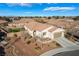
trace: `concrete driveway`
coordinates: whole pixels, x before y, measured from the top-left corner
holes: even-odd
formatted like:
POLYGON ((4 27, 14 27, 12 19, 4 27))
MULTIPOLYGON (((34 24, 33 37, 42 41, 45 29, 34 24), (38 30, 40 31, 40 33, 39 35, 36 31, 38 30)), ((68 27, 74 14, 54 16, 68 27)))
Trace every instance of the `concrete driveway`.
POLYGON ((74 43, 63 37, 63 38, 58 39, 54 40, 62 46, 62 48, 59 48, 53 49, 42 54, 39 56, 52 56, 58 53, 70 51, 79 50, 79 46, 74 43))

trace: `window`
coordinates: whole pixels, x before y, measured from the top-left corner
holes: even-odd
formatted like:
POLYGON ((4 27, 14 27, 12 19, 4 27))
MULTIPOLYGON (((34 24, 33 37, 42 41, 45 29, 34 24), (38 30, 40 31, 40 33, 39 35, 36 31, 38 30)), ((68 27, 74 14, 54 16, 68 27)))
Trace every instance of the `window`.
POLYGON ((36 30, 34 30, 33 33, 34 37, 36 33, 36 30))
POLYGON ((46 35, 46 32, 43 32, 43 35, 46 35))

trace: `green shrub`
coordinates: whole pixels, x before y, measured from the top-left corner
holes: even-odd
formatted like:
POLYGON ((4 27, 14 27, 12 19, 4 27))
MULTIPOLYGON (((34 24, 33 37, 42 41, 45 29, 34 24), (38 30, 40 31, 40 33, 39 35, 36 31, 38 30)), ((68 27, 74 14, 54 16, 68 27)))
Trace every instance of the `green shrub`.
POLYGON ((9 29, 9 32, 19 32, 20 30, 20 28, 15 28, 13 29, 9 29))

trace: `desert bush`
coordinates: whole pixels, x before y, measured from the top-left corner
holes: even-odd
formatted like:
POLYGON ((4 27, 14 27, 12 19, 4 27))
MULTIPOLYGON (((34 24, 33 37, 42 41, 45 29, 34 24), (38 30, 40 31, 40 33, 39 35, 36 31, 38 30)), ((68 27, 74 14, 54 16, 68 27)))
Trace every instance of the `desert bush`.
POLYGON ((57 46, 60 46, 60 44, 56 43, 57 46))
POLYGON ((37 42, 35 45, 37 46, 37 42))
POLYGON ((37 50, 39 50, 42 49, 38 46, 34 48, 37 50))
POLYGON ((14 34, 14 37, 17 37, 17 34, 14 34))
POLYGON ((31 42, 32 41, 27 41, 27 44, 30 44, 31 42))

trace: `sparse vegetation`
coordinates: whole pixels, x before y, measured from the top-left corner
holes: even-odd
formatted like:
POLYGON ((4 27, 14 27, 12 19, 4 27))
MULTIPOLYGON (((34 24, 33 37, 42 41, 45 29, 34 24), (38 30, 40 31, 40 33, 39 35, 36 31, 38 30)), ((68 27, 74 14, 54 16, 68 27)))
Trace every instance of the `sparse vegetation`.
POLYGON ((42 19, 35 19, 36 22, 43 23, 47 23, 42 19))

